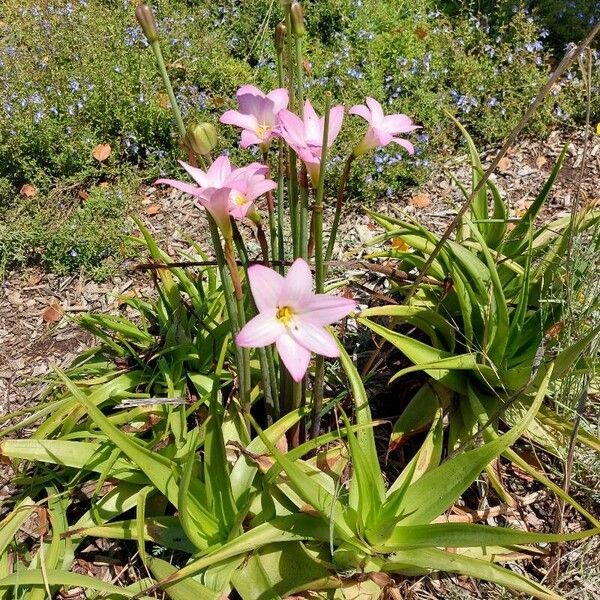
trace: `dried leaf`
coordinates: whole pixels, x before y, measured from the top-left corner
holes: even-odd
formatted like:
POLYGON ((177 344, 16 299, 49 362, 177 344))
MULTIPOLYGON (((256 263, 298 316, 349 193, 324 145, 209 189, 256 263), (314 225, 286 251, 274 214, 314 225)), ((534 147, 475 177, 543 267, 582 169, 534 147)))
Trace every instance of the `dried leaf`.
POLYGON ((416 208, 425 208, 431 204, 431 200, 430 195, 423 193, 413 196, 410 200, 410 204, 416 208))
POLYGON ((166 109, 171 109, 171 105, 169 97, 167 93, 163 92, 162 92, 160 93, 159 93, 157 98, 158 104, 161 108, 166 109))
POLYGON ((88 200, 89 196, 89 193, 83 190, 80 190, 78 193, 79 198, 84 201, 88 200))
POLYGON ((152 216, 155 215, 161 211, 161 206, 157 204, 152 204, 147 207, 145 211, 148 216, 152 216))
POLYGON ((425 29, 421 27, 417 27, 415 30, 415 34, 418 39, 423 39, 428 35, 428 31, 425 29))
POLYGON ((392 238, 391 243, 392 243, 392 247, 393 249, 398 251, 405 252, 409 250, 411 246, 402 239, 397 237, 398 238, 392 238))
POLYGON ((537 157, 535 163, 537 167, 541 169, 547 163, 547 159, 543 156, 541 155, 537 157))
POLYGON ((20 191, 20 195, 29 198, 35 197, 37 195, 38 191, 36 187, 30 184, 25 184, 21 187, 20 191))
POLYGON ((499 162, 498 164, 498 168, 500 172, 507 172, 510 170, 512 162, 507 157, 503 157, 499 162))
POLYGON ((109 158, 112 154, 112 150, 110 145, 106 143, 107 144, 99 144, 93 149, 92 155, 97 161, 102 162, 109 158))
POLYGON ((43 321, 47 323, 54 323, 60 321, 63 315, 61 306, 54 303, 52 303, 43 311, 42 316, 43 321))

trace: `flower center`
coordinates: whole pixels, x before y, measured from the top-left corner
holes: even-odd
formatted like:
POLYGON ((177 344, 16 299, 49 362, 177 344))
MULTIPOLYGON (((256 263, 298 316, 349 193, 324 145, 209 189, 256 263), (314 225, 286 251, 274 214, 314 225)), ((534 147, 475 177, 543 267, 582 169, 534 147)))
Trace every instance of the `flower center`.
POLYGON ((257 134, 259 138, 263 138, 267 136, 270 132, 271 130, 271 126, 265 123, 263 123, 258 125, 257 130, 257 134))
POLYGON ((276 318, 282 322, 285 326, 289 326, 290 322, 293 318, 294 314, 294 310, 288 306, 284 306, 279 308, 276 314, 276 318))
POLYGON ((246 196, 240 192, 236 190, 233 190, 230 195, 230 198, 232 202, 238 206, 242 206, 246 204, 248 201, 246 196))

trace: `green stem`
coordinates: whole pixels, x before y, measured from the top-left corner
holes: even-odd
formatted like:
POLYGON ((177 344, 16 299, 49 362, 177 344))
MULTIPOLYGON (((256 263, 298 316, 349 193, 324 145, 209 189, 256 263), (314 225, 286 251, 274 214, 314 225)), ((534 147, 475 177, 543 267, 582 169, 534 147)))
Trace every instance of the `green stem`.
POLYGON ((308 208, 309 188, 308 177, 306 167, 302 163, 299 184, 299 240, 298 255, 306 260, 308 256, 308 227, 309 223, 308 214, 308 208))
MULTIPOLYGON (((266 196, 267 200, 269 223, 271 250, 272 255, 275 260, 277 259, 277 229, 275 219, 275 215, 273 203, 273 196, 272 191, 268 191, 266 196)), ((269 161, 268 151, 263 149, 263 163, 267 166, 269 170, 266 176, 267 178, 271 178, 271 171, 269 161)), ((268 255, 264 256, 265 261, 268 261, 268 255)), ((264 249, 262 254, 265 254, 264 249)))
MULTIPOLYGON (((331 93, 327 92, 325 96, 325 103, 324 126, 321 159, 318 184, 313 211, 315 255, 315 276, 316 294, 324 293, 324 282, 323 215, 323 206, 325 174, 328 151, 328 138, 331 103, 331 93)), ((315 368, 315 376, 312 395, 312 412, 310 436, 314 438, 320 434, 320 425, 323 402, 324 386, 324 357, 317 354, 315 368)))
POLYGON ((284 275, 284 268, 283 264, 285 260, 284 231, 284 182, 285 178, 284 169, 284 149, 283 142, 280 141, 278 154, 277 209, 277 243, 278 241, 277 248, 277 260, 281 261, 279 268, 280 274, 284 275))
POLYGON ((333 252, 341 215, 346 189, 350 174, 351 167, 355 157, 352 153, 346 161, 340 182, 337 195, 335 213, 330 232, 330 236, 325 257, 325 261, 327 262, 331 260, 333 252))
POLYGON ((175 97, 174 93, 166 67, 159 40, 156 40, 151 43, 151 47, 156 59, 159 71, 166 89, 182 140, 185 139, 186 131, 182 116, 175 97))

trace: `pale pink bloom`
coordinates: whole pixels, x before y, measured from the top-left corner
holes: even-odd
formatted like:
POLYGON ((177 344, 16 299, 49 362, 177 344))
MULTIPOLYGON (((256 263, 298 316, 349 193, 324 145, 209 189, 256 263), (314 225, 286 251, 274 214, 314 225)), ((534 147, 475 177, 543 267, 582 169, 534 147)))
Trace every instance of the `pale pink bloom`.
MULTIPOLYGON (((216 192, 224 189, 227 190, 227 213, 237 219, 243 219, 251 209, 255 200, 266 192, 277 188, 276 183, 265 177, 269 169, 264 165, 254 163, 242 168, 234 168, 226 155, 217 158, 210 166, 206 172, 201 169, 190 165, 182 161, 180 163, 197 185, 170 179, 158 179, 156 183, 167 184, 192 195, 198 198, 201 204, 213 213, 213 198, 216 192)), ((213 214, 214 219, 221 225, 223 195, 219 194, 218 217, 213 214)))
MULTIPOLYGON (((311 178, 314 188, 318 187, 324 128, 324 118, 319 118, 308 99, 304 107, 304 120, 288 110, 282 110, 279 114, 279 133, 293 149, 304 163, 311 178)), ((331 108, 330 115, 327 146, 331 147, 340 131, 344 114, 343 105, 331 108)))
POLYGON ((403 147, 412 155, 415 150, 413 145, 408 140, 394 136, 400 133, 407 133, 420 127, 414 125, 410 117, 403 114, 384 115, 383 110, 379 102, 369 96, 366 100, 367 105, 357 105, 351 108, 349 112, 351 114, 357 115, 365 119, 369 125, 368 131, 359 145, 355 148, 354 152, 355 156, 359 156, 373 149, 385 146, 391 142, 397 143, 403 147))
POLYGON ((264 148, 268 147, 271 140, 276 134, 277 114, 288 106, 288 90, 283 88, 276 89, 265 95, 261 90, 251 85, 244 85, 237 92, 239 111, 230 110, 224 113, 220 119, 221 123, 234 125, 242 128, 241 143, 242 148, 246 148, 252 145, 260 145, 264 148))
POLYGON ((259 313, 245 325, 236 337, 236 345, 243 347, 263 347, 275 342, 280 358, 296 382, 301 381, 308 367, 311 351, 329 357, 339 357, 339 351, 335 338, 325 327, 343 318, 356 308, 355 302, 349 299, 325 294, 314 294, 312 276, 308 265, 303 259, 299 258, 294 261, 285 278, 270 268, 260 265, 253 265, 248 270, 249 283, 259 313))

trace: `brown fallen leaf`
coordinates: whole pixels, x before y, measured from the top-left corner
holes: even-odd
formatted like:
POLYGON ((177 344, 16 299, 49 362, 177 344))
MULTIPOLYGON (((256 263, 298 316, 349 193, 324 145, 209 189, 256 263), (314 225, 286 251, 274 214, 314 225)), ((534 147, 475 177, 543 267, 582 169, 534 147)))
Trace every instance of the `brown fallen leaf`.
POLYGON ((547 159, 543 156, 541 155, 537 157, 535 161, 536 166, 540 169, 545 165, 547 164, 547 159))
POLYGON ((38 191, 36 187, 30 184, 25 184, 21 187, 20 191, 20 195, 29 198, 35 197, 37 195, 38 191))
POLYGON ((158 94, 157 98, 158 104, 161 108, 166 109, 171 109, 171 105, 169 97, 167 93, 163 92, 162 92, 158 94))
POLYGON ((431 197, 427 194, 422 193, 414 196, 410 199, 410 204, 416 208, 425 208, 431 204, 431 197))
POLYGON ((102 162, 109 158, 112 154, 112 150, 110 145, 106 143, 99 144, 93 149, 92 155, 97 161, 102 162))
POLYGON ((59 305, 52 303, 43 311, 42 316, 43 321, 47 323, 54 323, 60 321, 63 315, 63 311, 59 305))
POLYGON ((503 157, 499 162, 498 164, 498 168, 500 172, 507 172, 510 170, 512 162, 507 157, 503 157))
POLYGON ((89 196, 89 193, 83 190, 80 190, 78 193, 79 198, 84 201, 88 200, 89 196))
POLYGON ((415 34, 417 38, 422 40, 423 39, 428 35, 428 31, 425 29, 421 27, 417 27, 415 30, 415 34))
POLYGON ((148 206, 147 207, 145 211, 148 216, 153 216, 155 215, 161 211, 161 206, 157 204, 152 204, 148 206))

